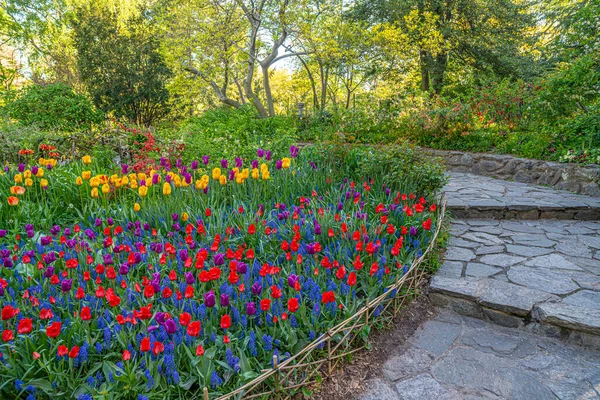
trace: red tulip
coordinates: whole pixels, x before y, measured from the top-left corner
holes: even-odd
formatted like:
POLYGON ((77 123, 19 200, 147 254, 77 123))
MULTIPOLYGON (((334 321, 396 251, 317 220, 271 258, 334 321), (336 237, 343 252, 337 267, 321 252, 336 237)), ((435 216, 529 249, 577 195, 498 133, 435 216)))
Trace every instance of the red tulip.
POLYGON ((353 287, 356 283, 357 281, 356 274, 354 271, 350 273, 348 277, 348 281, 347 282, 349 286, 353 287))
POLYGON ((196 321, 189 323, 189 325, 187 327, 187 334, 190 336, 194 336, 194 337, 199 335, 201 327, 201 325, 200 321, 196 321))
POLYGON ((153 345, 152 351, 155 356, 163 352, 164 350, 164 345, 160 342, 156 341, 153 345))
POLYGON ((196 355, 198 356, 202 356, 204 353, 204 349, 202 345, 198 345, 196 349, 196 355))
POLYGON ((31 332, 32 330, 32 319, 30 318, 23 318, 19 323, 17 329, 18 333, 21 334, 26 334, 31 332))
POLYGON ((142 352, 146 352, 150 350, 150 339, 146 337, 142 339, 140 345, 140 351, 142 352))
POLYGON ((62 357, 68 354, 69 352, 69 348, 63 345, 59 345, 57 351, 58 356, 61 357, 62 357))
POLYGON ((270 310, 271 300, 267 298, 265 298, 260 301, 260 306, 261 310, 266 311, 270 310))
POLYGON ((80 348, 79 346, 73 346, 73 347, 68 354, 69 358, 76 358, 78 356, 80 348))
POLYGON ((190 323, 191 319, 191 315, 189 313, 185 312, 182 312, 179 317, 179 321, 182 326, 186 326, 190 323))
POLYGON ((327 291, 329 292, 324 292, 322 295, 322 303, 327 303, 334 302, 335 300, 335 296, 333 291, 327 291))
POLYGON ((80 313, 80 317, 83 321, 87 321, 91 319, 92 318, 90 308, 87 306, 86 306, 82 308, 80 313))
POLYGON ((131 358, 131 354, 128 350, 124 350, 122 354, 122 359, 125 361, 129 360, 131 358))
POLYGON ((432 222, 431 218, 426 219, 428 220, 422 222, 422 225, 423 229, 428 230, 432 229, 431 228, 432 222))
POLYGON ((2 320, 8 320, 19 314, 19 309, 17 309, 9 305, 5 305, 2 310, 1 315, 2 320))
POLYGON ((296 297, 288 299, 288 309, 291 313, 295 313, 299 308, 299 303, 297 298, 296 297))
POLYGON ((61 322, 56 321, 51 324, 51 325, 47 327, 46 332, 47 336, 51 338, 55 338, 60 335, 62 324, 61 322))
POLYGON ((6 342, 13 340, 14 336, 14 335, 12 330, 4 330, 2 334, 2 339, 5 343, 6 342))
POLYGON ((220 325, 222 329, 226 329, 230 328, 231 324, 231 319, 229 315, 226 314, 222 316, 221 320, 220 325))

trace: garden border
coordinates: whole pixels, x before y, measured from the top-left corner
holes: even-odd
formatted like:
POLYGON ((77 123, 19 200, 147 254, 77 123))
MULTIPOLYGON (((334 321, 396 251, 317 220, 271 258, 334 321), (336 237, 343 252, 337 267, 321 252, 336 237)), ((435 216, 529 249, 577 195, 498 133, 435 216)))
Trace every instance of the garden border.
MULTIPOLYGON (((365 345, 357 347, 353 346, 355 339, 359 338, 363 327, 369 325, 369 320, 380 305, 384 307, 375 318, 391 320, 405 304, 411 300, 417 292, 417 288, 426 273, 425 269, 419 267, 435 246, 445 217, 446 205, 446 199, 443 195, 439 201, 441 209, 434 234, 430 243, 421 256, 415 259, 406 273, 393 284, 388 287, 385 293, 370 301, 352 316, 337 325, 302 349, 302 350, 279 364, 277 356, 273 356, 273 368, 262 370, 262 374, 232 392, 216 397, 216 400, 225 400, 235 398, 253 399, 263 397, 281 399, 290 399, 289 391, 317 383, 319 379, 315 375, 323 369, 326 376, 330 376, 343 358, 363 349, 365 345), (309 358, 315 349, 326 348, 326 356, 314 360, 309 358), (274 388, 266 384, 270 380, 273 384, 274 388), (392 291, 397 291, 394 296, 389 296, 392 291), (253 390, 259 393, 252 394, 253 390)), ((204 387, 203 399, 210 399, 208 388, 204 387)))

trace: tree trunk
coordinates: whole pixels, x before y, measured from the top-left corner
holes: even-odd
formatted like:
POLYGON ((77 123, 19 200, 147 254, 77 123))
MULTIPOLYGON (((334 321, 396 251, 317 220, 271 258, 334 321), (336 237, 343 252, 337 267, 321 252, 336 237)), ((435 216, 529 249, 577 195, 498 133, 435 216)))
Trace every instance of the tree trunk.
POLYGON ((275 116, 274 104, 270 85, 269 72, 269 64, 262 64, 261 62, 261 67, 262 71, 264 88, 265 94, 268 110, 269 116, 271 117, 275 116))
POLYGON ((436 94, 440 94, 444 86, 444 80, 445 74, 447 67, 448 53, 439 53, 433 60, 430 71, 431 75, 431 84, 433 89, 436 94))
POLYGON ((421 90, 425 92, 429 91, 429 72, 427 64, 428 64, 427 59, 427 52, 423 50, 419 50, 419 57, 421 76, 421 90))

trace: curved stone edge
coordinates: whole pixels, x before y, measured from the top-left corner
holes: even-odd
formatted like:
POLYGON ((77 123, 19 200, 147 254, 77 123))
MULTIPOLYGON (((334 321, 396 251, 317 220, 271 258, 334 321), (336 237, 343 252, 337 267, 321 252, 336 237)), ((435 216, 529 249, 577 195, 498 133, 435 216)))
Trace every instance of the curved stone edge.
POLYGON ((585 194, 596 197, 600 197, 600 165, 582 165, 570 163, 561 163, 522 158, 506 155, 427 149, 423 149, 426 153, 444 160, 447 170, 457 172, 469 173, 525 183, 549 186, 581 194, 585 194))
POLYGON ((435 276, 431 281, 429 293, 430 301, 436 306, 452 310, 460 314, 471 317, 490 321, 499 325, 514 328, 520 328, 544 335, 563 339, 576 344, 600 349, 600 310, 585 309, 560 302, 559 297, 546 292, 492 279, 486 279, 478 281, 471 281, 435 276))

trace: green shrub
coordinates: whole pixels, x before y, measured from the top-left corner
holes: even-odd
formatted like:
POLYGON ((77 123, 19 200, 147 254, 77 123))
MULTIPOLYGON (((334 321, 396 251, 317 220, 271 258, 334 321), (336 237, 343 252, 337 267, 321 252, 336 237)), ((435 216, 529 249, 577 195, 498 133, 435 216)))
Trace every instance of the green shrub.
POLYGON ((96 110, 85 96, 74 93, 69 86, 60 83, 45 86, 34 85, 24 89, 16 98, 5 106, 5 111, 8 116, 18 121, 25 126, 34 126, 42 130, 59 130, 67 132, 73 132, 79 130, 89 130, 93 125, 101 123, 104 117, 102 113, 96 110))
POLYGON ((264 119, 259 118, 253 109, 246 107, 238 109, 220 108, 210 110, 198 117, 191 118, 185 122, 179 130, 179 135, 186 147, 182 158, 187 162, 199 158, 203 155, 208 155, 215 158, 225 158, 232 159, 237 156, 248 159, 255 158, 257 149, 262 148, 280 154, 287 153, 290 146, 296 142, 296 127, 294 117, 280 116, 264 119))
POLYGON ((309 158, 313 159, 318 166, 323 168, 330 174, 340 178, 348 177, 360 184, 364 181, 371 181, 375 184, 380 185, 384 184, 392 190, 408 190, 415 193, 430 194, 438 192, 446 182, 443 165, 439 160, 427 156, 420 148, 402 140, 392 144, 371 146, 343 144, 332 142, 317 144, 306 149, 309 158))

